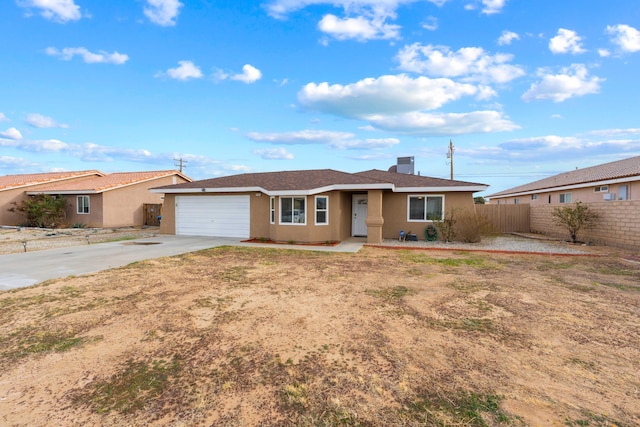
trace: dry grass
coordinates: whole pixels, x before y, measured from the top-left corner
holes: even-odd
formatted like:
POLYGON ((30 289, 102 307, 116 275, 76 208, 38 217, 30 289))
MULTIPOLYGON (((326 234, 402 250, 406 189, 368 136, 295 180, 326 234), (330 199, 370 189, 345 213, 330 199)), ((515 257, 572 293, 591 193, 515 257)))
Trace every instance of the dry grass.
POLYGON ((562 257, 406 251, 366 248, 356 255, 252 248, 219 248, 180 256, 148 261, 92 275, 65 279, 0 294, 0 425, 171 425, 306 425, 547 426, 634 426, 640 424, 640 266, 615 257, 562 257))

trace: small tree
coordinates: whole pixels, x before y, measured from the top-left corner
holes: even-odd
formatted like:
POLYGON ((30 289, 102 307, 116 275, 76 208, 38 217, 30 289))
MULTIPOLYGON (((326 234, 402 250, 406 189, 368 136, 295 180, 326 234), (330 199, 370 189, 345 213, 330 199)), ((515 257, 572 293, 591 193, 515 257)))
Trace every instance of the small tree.
POLYGON ((552 214, 555 224, 564 228, 569 232, 573 243, 577 243, 577 234, 580 230, 592 228, 599 217, 597 213, 592 211, 585 205, 578 201, 571 206, 557 207, 553 210, 552 214))
POLYGON ((24 225, 32 227, 50 228, 54 228, 60 225, 66 217, 66 213, 65 209, 67 204, 65 199, 60 196, 52 196, 44 194, 40 194, 31 197, 22 201, 20 204, 13 202, 15 206, 7 210, 14 212, 18 212, 24 216, 26 220, 24 225))
POLYGON ((445 242, 448 243, 452 241, 455 235, 455 226, 457 221, 455 217, 456 209, 451 209, 442 217, 438 215, 430 215, 428 219, 432 220, 434 225, 438 231, 438 233, 445 242))

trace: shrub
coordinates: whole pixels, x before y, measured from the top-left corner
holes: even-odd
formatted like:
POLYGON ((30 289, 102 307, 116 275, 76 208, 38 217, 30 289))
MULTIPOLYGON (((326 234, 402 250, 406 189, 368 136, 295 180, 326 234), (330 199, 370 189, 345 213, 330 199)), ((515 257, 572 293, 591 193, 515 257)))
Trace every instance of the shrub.
POLYGON ((436 228, 441 239, 448 243, 452 241, 455 236, 456 215, 457 209, 450 209, 446 214, 445 212, 444 218, 437 218, 433 217, 429 218, 433 221, 433 223, 436 228))
POLYGON ((26 199, 19 203, 13 202, 14 206, 7 210, 11 212, 17 212, 23 215, 26 220, 25 225, 30 227, 55 228, 61 225, 66 215, 66 208, 67 204, 65 199, 60 196, 54 196, 43 194, 39 194, 26 199))
POLYGON ((573 243, 577 243, 577 233, 581 230, 593 227, 599 217, 597 213, 592 211, 585 205, 578 201, 571 206, 557 207, 552 211, 552 215, 555 224, 562 227, 568 231, 571 237, 573 243))

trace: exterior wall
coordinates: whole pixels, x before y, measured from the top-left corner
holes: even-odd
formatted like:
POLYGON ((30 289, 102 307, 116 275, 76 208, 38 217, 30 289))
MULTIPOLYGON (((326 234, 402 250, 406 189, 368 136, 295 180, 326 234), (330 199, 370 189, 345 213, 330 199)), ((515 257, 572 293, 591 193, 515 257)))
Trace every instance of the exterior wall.
MULTIPOLYGON (((627 201, 597 202, 585 203, 590 209, 598 213, 599 217, 594 228, 587 230, 581 230, 578 234, 578 240, 635 250, 640 249, 640 223, 637 219, 640 208, 640 200, 629 200, 627 201)), ((556 206, 546 205, 544 206, 531 206, 531 231, 534 232, 566 239, 570 239, 568 232, 562 228, 554 224, 551 213, 556 206)))
POLYGON ((515 197, 505 197, 507 198, 494 197, 490 199, 489 204, 516 204, 515 200, 518 199, 518 204, 529 204, 533 206, 546 205, 560 205, 559 198, 560 194, 571 193, 571 197, 572 203, 577 201, 586 202, 604 202, 604 194, 614 194, 617 200, 620 194, 620 186, 625 185, 628 187, 628 200, 640 200, 640 181, 628 182, 608 185, 608 191, 602 192, 595 192, 595 185, 583 188, 558 191, 549 191, 536 193, 537 198, 533 200, 531 195, 526 195, 515 197), (552 199, 549 203, 549 195, 552 199))
POLYGON ((103 195, 103 215, 101 227, 123 227, 130 226, 141 227, 144 223, 143 204, 147 203, 158 204, 163 203, 162 194, 149 192, 150 188, 180 183, 186 182, 184 179, 176 175, 172 175, 165 177, 151 180, 104 192, 103 195))
POLYGON ((162 214, 160 225, 160 233, 165 234, 176 235, 176 216, 175 218, 176 211, 175 207, 176 195, 174 194, 164 194, 162 214))
POLYGON ((103 227, 103 194, 84 194, 89 196, 89 214, 77 214, 77 197, 82 194, 77 195, 67 195, 63 196, 67 202, 66 217, 65 223, 70 226, 74 224, 83 224, 88 227, 95 228, 99 228, 103 227))
MULTIPOLYGON (((388 239, 398 238, 401 229, 408 233, 410 231, 420 239, 424 238, 424 231, 426 227, 432 221, 408 221, 408 197, 416 193, 394 193, 390 191, 384 193, 382 212, 384 220, 383 231, 383 238, 388 239)), ((475 208, 472 192, 450 192, 448 193, 430 193, 426 195, 444 195, 444 213, 448 212, 452 209, 461 210, 474 210, 475 208)))
MULTIPOLYGON (((40 188, 46 187, 51 185, 51 181, 45 183, 0 191, 0 225, 13 226, 19 225, 25 221, 24 217, 18 213, 9 212, 8 209, 14 207, 13 202, 19 204, 30 196, 25 195, 27 191, 36 191, 40 188)), ((87 177, 77 177, 57 182, 70 182, 81 181, 90 178, 94 178, 98 175, 90 175, 87 177)))

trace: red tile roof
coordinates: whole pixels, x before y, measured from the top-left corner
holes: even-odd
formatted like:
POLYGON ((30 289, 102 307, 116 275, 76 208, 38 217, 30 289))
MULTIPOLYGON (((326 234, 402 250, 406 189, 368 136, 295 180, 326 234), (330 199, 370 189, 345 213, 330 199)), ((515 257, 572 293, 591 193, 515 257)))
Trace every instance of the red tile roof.
POLYGON ((303 192, 337 186, 347 190, 350 186, 354 189, 391 189, 395 186, 400 187, 422 188, 433 187, 446 187, 454 190, 458 187, 480 186, 487 187, 482 184, 444 180, 428 177, 394 173, 375 170, 353 174, 329 169, 304 170, 241 174, 203 180, 155 188, 154 190, 168 190, 165 192, 183 192, 190 189, 197 190, 204 189, 211 190, 230 191, 234 189, 238 191, 251 191, 263 189, 268 192, 298 191, 303 192))
POLYGON ((104 176, 104 174, 96 170, 87 170, 85 171, 57 172, 11 175, 0 176, 0 191, 5 190, 42 184, 53 182, 62 181, 74 178, 95 176, 97 177, 104 176))
POLYGON ((41 193, 57 193, 61 194, 76 193, 99 193, 130 185, 159 178, 173 175, 177 175, 190 181, 190 179, 176 170, 165 170, 161 171, 129 172, 113 173, 102 176, 79 181, 56 183, 33 191, 41 193))
POLYGON ((574 185, 594 183, 614 179, 618 179, 630 177, 640 177, 640 156, 630 158, 563 173, 519 186, 486 196, 489 197, 497 197, 507 195, 544 190, 552 191, 554 188, 574 185))

